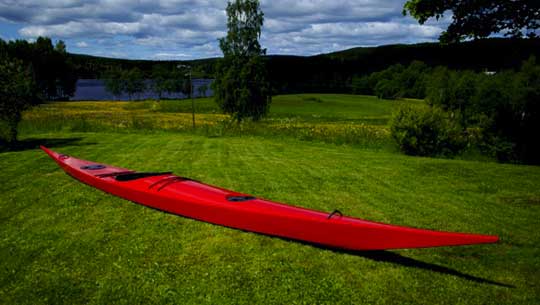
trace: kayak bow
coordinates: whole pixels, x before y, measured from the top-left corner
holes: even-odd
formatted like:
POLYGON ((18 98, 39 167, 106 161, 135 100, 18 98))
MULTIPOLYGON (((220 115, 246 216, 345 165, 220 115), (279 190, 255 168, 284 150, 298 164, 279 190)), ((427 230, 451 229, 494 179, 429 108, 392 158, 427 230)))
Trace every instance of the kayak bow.
POLYGON ((436 231, 391 225, 344 216, 338 211, 327 213, 283 204, 220 188, 175 175, 169 172, 143 173, 83 160, 57 153, 45 147, 40 147, 68 174, 80 181, 103 191, 140 204, 171 213, 223 226, 337 248, 352 250, 376 250, 464 245, 494 243, 498 241, 498 236, 436 231))

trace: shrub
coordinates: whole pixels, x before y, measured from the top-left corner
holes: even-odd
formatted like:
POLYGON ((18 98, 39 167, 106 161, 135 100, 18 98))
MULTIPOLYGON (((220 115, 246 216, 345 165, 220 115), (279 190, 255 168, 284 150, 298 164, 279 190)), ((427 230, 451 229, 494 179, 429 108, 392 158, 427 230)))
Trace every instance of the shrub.
POLYGON ((453 155, 457 153, 465 147, 466 142, 463 129, 452 114, 436 107, 424 106, 414 106, 408 105, 399 107, 397 111, 393 114, 390 124, 392 138, 396 141, 400 148, 405 154, 425 156, 444 155, 453 155))
POLYGON ((383 99, 395 99, 401 97, 400 95, 401 89, 399 83, 395 80, 383 79, 379 81, 375 87, 375 94, 378 98, 383 99))

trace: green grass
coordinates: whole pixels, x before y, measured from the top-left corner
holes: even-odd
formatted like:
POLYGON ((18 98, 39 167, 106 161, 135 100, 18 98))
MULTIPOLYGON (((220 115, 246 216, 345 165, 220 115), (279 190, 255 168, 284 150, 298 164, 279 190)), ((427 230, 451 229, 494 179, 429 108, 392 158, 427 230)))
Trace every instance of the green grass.
MULTIPOLYGON (((195 133, 208 136, 239 135, 250 135, 265 136, 271 138, 284 137, 337 144, 352 144, 368 148, 386 149, 392 146, 387 123, 394 108, 401 103, 415 103, 423 101, 406 100, 397 102, 377 99, 369 96, 318 94, 303 94, 301 95, 284 95, 274 97, 268 118, 256 123, 247 121, 240 125, 232 124, 229 117, 221 113, 213 100, 209 98, 196 99, 196 124, 198 128, 195 133)), ((163 131, 186 132, 192 134, 191 100, 126 102, 58 102, 41 105, 26 113, 20 128, 23 132, 30 133, 49 131, 54 132, 103 132, 148 132, 163 131)))
POLYGON ((371 96, 346 95, 338 94, 300 94, 298 95, 283 95, 274 97, 271 106, 271 113, 270 117, 281 118, 297 117, 305 121, 330 122, 340 122, 345 121, 378 125, 385 125, 390 117, 392 109, 397 102, 388 100, 381 100, 371 96))
POLYGON ((0 163, 3 169, 0 200, 0 258, 0 304, 133 304, 137 303, 228 304, 369 304, 376 303, 399 304, 538 304, 539 269, 540 168, 477 162, 409 157, 391 153, 315 143, 247 137, 213 138, 166 133, 155 135, 104 133, 52 133, 32 136, 26 144, 47 143, 63 153, 139 170, 168 170, 213 184, 271 199, 327 211, 337 208, 350 215, 383 222, 442 230, 466 231, 501 235, 502 243, 491 245, 365 253, 343 253, 212 225, 156 211, 103 193, 76 181, 65 174, 43 153, 35 149, 0 154, 0 163))
MULTIPOLYGON (((30 111, 22 124, 22 142, 19 151, 0 152, 0 304, 494 304, 540 304, 540 258, 540 167, 457 160, 408 157, 381 146, 365 145, 374 134, 357 131, 367 127, 378 132, 385 129, 387 120, 395 103, 364 97, 329 95, 294 95, 275 97, 270 118, 258 124, 250 123, 229 130, 214 121, 224 116, 211 110, 197 115, 201 126, 194 134, 189 128, 191 114, 179 112, 184 102, 163 101, 172 104, 157 108, 153 102, 119 103, 51 103, 30 111), (101 192, 72 179, 35 146, 41 143, 66 154, 141 171, 171 171, 205 182, 269 199, 325 211, 339 209, 347 215, 395 224, 441 230, 497 234, 502 238, 500 244, 391 251, 346 253, 212 225, 153 210, 101 192), (361 139, 343 141, 349 136, 361 139)), ((201 100, 210 110, 212 100, 201 100)))

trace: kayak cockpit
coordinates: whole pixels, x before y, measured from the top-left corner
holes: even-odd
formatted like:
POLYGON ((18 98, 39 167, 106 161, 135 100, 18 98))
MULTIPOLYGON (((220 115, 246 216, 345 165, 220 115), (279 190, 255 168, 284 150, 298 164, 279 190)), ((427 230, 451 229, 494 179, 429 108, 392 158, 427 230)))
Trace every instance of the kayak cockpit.
POLYGON ((118 181, 123 182, 135 180, 150 177, 159 176, 170 175, 173 173, 171 172, 133 172, 129 173, 121 173, 115 176, 115 180, 118 181))

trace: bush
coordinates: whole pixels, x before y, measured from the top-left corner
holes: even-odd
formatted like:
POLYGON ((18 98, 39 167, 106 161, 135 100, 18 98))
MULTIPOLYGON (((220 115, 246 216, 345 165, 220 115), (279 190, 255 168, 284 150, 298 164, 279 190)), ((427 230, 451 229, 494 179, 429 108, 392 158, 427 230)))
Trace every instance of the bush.
POLYGON ((408 106, 402 106, 394 113, 390 123, 392 138, 396 141, 399 146, 401 151, 409 155, 429 156, 440 155, 454 155, 460 151, 465 147, 466 142, 463 129, 455 118, 451 114, 436 107, 424 106, 408 106))
POLYGON ((375 94, 378 98, 383 99, 396 99, 400 97, 401 97, 400 92, 401 94, 400 85, 396 80, 394 80, 383 79, 379 81, 375 87, 375 94))

